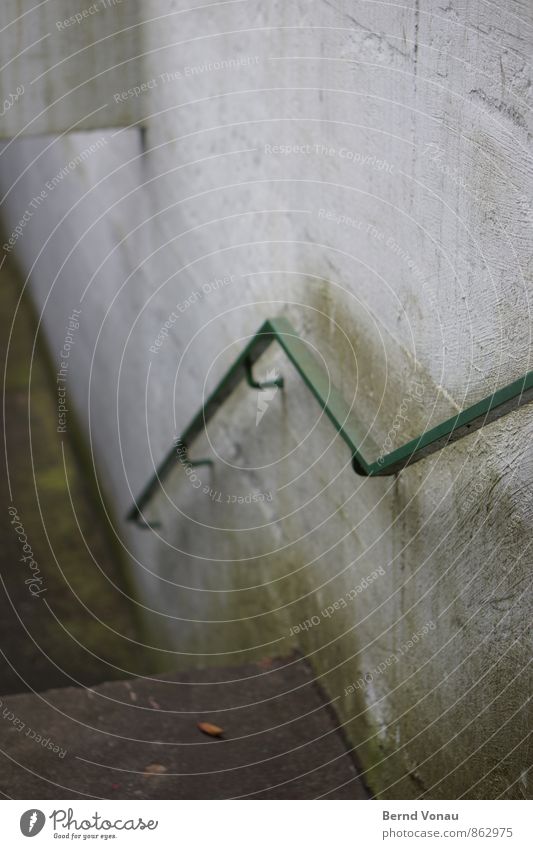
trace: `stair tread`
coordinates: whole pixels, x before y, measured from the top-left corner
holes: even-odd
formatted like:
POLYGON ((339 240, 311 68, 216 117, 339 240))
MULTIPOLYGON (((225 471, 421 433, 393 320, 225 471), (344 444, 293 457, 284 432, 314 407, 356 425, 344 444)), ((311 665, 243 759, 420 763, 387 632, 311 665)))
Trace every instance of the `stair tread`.
POLYGON ((45 799, 65 798, 170 799, 278 798, 305 799, 321 797, 363 799, 367 796, 331 708, 327 703, 305 659, 294 655, 238 667, 201 669, 178 674, 109 682, 87 689, 73 687, 1 697, 0 709, 1 791, 10 798, 45 799), (209 738, 198 729, 197 722, 210 722, 224 729, 224 739, 209 738))

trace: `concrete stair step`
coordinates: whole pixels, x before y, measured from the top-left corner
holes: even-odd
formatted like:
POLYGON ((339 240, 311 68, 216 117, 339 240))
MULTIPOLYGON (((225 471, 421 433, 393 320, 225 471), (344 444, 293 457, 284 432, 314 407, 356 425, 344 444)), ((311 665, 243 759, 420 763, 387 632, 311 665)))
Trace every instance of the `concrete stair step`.
POLYGON ((198 799, 255 798, 310 799, 319 797, 364 799, 368 797, 334 715, 304 658, 294 655, 234 668, 214 668, 164 676, 108 682, 89 689, 66 688, 2 697, 0 707, 0 747, 2 754, 0 789, 6 797, 18 799, 92 798, 143 799, 198 799), (225 730, 222 739, 208 737, 197 728, 197 722, 210 722, 225 730))

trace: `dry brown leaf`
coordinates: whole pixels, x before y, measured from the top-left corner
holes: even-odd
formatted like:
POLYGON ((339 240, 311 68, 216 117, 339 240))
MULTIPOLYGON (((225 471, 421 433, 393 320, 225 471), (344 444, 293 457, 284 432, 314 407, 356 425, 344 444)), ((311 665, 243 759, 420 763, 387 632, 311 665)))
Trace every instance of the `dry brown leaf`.
POLYGON ((214 737, 221 737, 225 731, 218 726, 215 725, 208 722, 200 722, 196 725, 202 732, 209 736, 214 737))
POLYGON ((146 766, 144 772, 146 776, 158 775, 163 774, 167 772, 167 768, 161 764, 155 763, 146 766))

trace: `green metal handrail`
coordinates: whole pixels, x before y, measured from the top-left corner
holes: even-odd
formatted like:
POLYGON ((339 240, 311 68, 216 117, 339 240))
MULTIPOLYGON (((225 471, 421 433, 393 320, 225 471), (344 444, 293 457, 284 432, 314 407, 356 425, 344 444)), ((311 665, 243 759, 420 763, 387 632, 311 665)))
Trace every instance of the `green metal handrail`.
POLYGON ((188 448, 243 378, 251 386, 261 390, 274 385, 283 388, 283 377, 261 384, 254 380, 252 370, 255 363, 273 341, 277 341, 342 438, 351 449, 353 470, 358 474, 365 476, 392 475, 409 465, 422 459, 481 427, 533 400, 533 371, 409 441, 399 448, 368 462, 361 452, 361 446, 366 443, 376 455, 376 448, 361 426, 354 419, 352 408, 332 383, 325 365, 315 356, 286 318, 267 319, 208 398, 203 406, 165 457, 129 512, 127 518, 134 521, 142 521, 142 511, 165 477, 176 466, 176 460, 189 466, 212 464, 212 460, 189 460, 187 454, 188 448))

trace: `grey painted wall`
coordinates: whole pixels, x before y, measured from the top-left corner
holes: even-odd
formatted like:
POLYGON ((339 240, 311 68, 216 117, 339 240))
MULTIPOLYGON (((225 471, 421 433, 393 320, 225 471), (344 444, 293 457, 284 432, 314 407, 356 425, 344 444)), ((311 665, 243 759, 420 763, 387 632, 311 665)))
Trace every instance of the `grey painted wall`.
MULTIPOLYGON (((388 3, 318 2, 193 4, 146 2, 128 10, 142 56, 126 73, 109 72, 104 88, 85 87, 84 116, 106 101, 105 122, 80 126, 136 127, 7 141, 0 155, 0 179, 8 236, 40 191, 46 193, 13 247, 41 313, 52 355, 59 361, 71 310, 82 310, 68 368, 67 393, 86 430, 104 489, 120 518, 160 458, 263 318, 284 313, 318 351, 378 446, 394 445, 526 372, 531 366, 531 163, 530 130, 532 9, 526 2, 392 5, 388 3), (50 190, 45 184, 66 168, 68 172, 50 190)), ((213 473, 197 469, 199 485, 178 469, 150 510, 162 527, 151 535, 119 521, 117 531, 130 557, 138 590, 174 665, 228 663, 298 648, 309 656, 355 744, 370 786, 385 797, 531 797, 527 735, 531 645, 530 542, 533 517, 531 484, 533 417, 528 407, 391 479, 362 480, 352 473, 346 449, 287 363, 272 353, 258 371, 278 368, 286 377, 286 390, 275 394, 257 425, 258 393, 243 387, 230 399, 194 452, 221 455, 213 473)), ((75 58, 80 80, 92 74, 95 60, 75 58)), ((55 48, 50 37, 39 60, 49 66, 55 48)), ((68 116, 49 122, 49 132, 69 127, 68 116)), ((122 34, 107 39, 121 56, 122 34)), ((108 15, 105 26, 111 36, 119 26, 108 15)), ((72 28, 83 42, 85 21, 72 28)))

